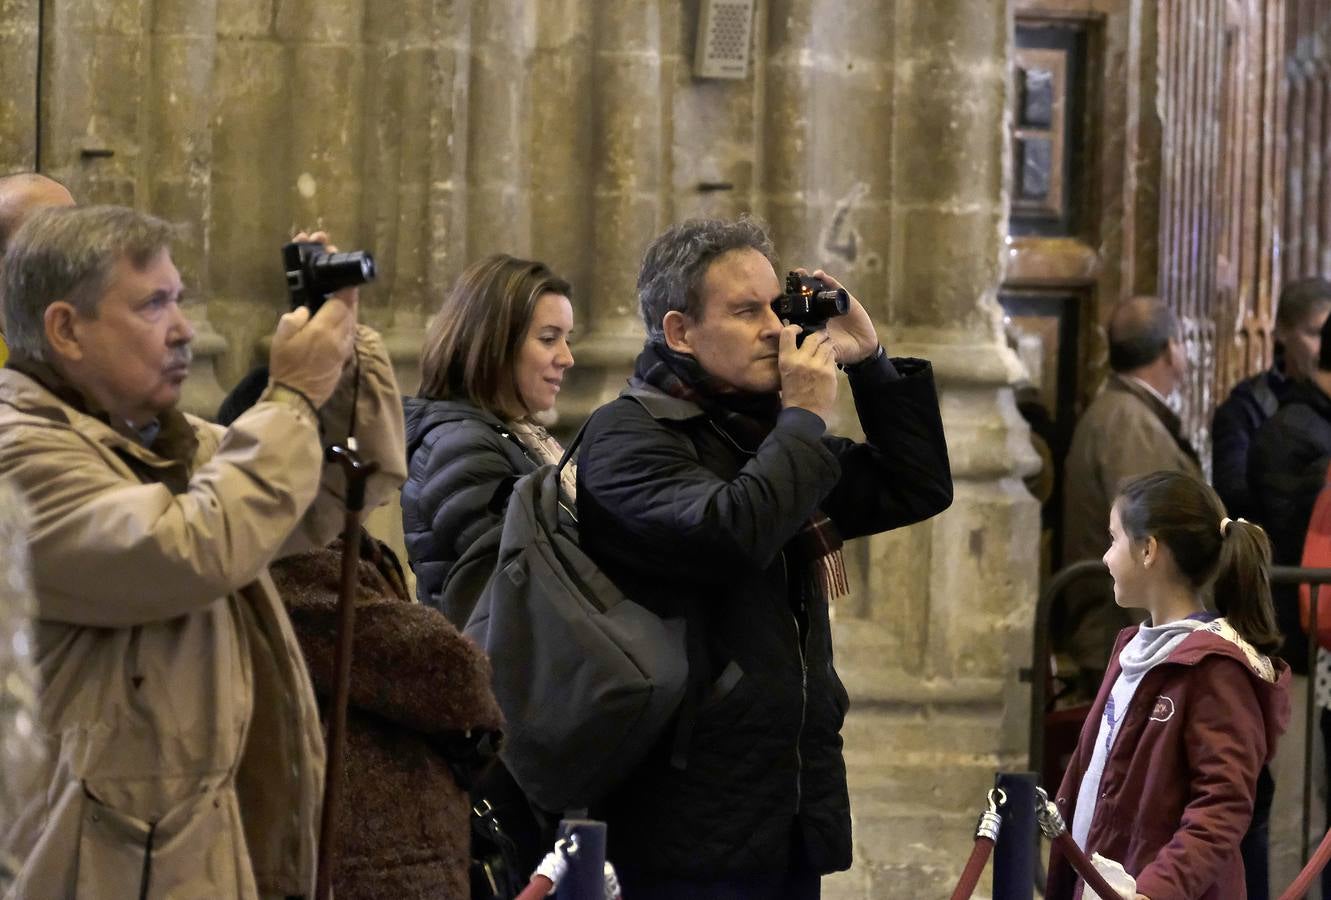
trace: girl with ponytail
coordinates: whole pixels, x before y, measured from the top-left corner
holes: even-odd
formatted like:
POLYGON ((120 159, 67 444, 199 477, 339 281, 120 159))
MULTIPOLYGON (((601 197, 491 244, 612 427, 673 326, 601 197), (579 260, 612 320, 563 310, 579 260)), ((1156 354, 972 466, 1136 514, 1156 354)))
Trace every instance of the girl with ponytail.
MULTIPOLYGON (((1268 655, 1280 644, 1268 583, 1270 546, 1262 529, 1241 519, 1231 521, 1214 491, 1198 479, 1175 472, 1158 472, 1125 482, 1112 508, 1109 525, 1112 544, 1103 558, 1114 580, 1114 598, 1120 606, 1147 611, 1147 623, 1120 632, 1110 665, 1055 800, 1081 849, 1120 863, 1136 881, 1136 900, 1239 900, 1246 895, 1240 844, 1251 817, 1256 780, 1288 718, 1289 667, 1268 655)), ((1047 899, 1073 900, 1079 879, 1056 850, 1050 864, 1047 899)))

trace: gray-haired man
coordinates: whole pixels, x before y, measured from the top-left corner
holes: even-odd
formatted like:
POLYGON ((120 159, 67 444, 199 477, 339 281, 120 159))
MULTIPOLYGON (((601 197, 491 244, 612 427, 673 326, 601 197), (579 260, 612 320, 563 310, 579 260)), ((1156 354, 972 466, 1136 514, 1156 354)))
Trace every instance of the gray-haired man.
POLYGON ((313 696, 289 623, 265 567, 279 555, 325 545, 340 525, 339 473, 322 469, 321 425, 331 439, 345 433, 354 395, 346 361, 358 346, 360 450, 383 467, 367 488, 371 505, 382 502, 404 477, 403 431, 396 384, 378 335, 357 326, 354 290, 330 299, 313 318, 305 309, 282 316, 272 342, 270 387, 256 405, 225 431, 176 410, 194 333, 180 306, 182 283, 169 253, 170 225, 127 208, 46 209, 30 217, 8 247, 0 277, 13 354, 0 375, 0 474, 23 491, 30 510, 37 663, 41 674, 37 729, 49 756, 20 819, 6 825, 1 849, 26 860, 15 887, 21 897, 291 896, 311 894, 324 751, 313 696))
POLYGON ((690 221, 669 229, 648 247, 637 286, 648 337, 628 390, 592 415, 579 459, 577 501, 582 545, 629 596, 663 616, 685 618, 689 629, 691 687, 679 724, 598 811, 609 823, 609 851, 629 896, 642 900, 661 898, 817 898, 821 875, 851 865, 849 801, 839 732, 849 699, 832 666, 829 602, 847 590, 840 549, 843 540, 920 521, 946 509, 952 498, 951 477, 931 367, 923 360, 887 359, 866 310, 851 297, 849 312, 797 342, 800 326, 782 324, 772 305, 782 293, 771 242, 757 224, 745 221, 690 221), (825 434, 836 397, 838 363, 848 372, 865 443, 825 434))

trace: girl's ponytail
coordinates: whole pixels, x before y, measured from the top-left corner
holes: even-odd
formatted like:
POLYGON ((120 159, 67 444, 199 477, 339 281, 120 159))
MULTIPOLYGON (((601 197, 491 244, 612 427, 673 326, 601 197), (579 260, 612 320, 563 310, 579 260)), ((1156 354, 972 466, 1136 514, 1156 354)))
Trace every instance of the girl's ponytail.
POLYGON ((1276 623, 1269 583, 1269 571, 1271 555, 1270 543, 1262 528, 1242 520, 1232 521, 1225 519, 1222 528, 1223 536, 1218 569, 1214 586, 1214 597, 1216 608, 1245 640, 1263 653, 1272 653, 1280 647, 1282 637, 1276 623))

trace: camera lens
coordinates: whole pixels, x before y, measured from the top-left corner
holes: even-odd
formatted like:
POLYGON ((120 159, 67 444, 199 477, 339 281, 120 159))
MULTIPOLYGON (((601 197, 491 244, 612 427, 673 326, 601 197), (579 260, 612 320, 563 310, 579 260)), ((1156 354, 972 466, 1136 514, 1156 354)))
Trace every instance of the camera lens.
POLYGON ((372 255, 364 250, 331 254, 320 254, 314 261, 311 267, 315 275, 319 291, 325 294, 329 294, 346 287, 367 283, 376 277, 376 268, 372 255))

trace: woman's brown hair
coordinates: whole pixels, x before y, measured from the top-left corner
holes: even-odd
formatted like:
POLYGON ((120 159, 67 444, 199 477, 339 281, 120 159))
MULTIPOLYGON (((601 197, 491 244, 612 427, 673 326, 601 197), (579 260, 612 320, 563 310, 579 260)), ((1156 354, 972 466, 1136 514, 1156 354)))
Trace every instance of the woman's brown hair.
POLYGON ((1198 591, 1214 578, 1214 600, 1216 609, 1243 638, 1263 653, 1278 650, 1282 637, 1276 625, 1269 583, 1271 548, 1264 530, 1243 520, 1229 521, 1217 493, 1198 479, 1176 472, 1160 471, 1127 481, 1121 488, 1116 501, 1124 531, 1135 542, 1152 535, 1169 549, 1179 570, 1198 591))
POLYGON ((471 265, 459 277, 427 330, 422 356, 422 383, 417 395, 423 398, 464 400, 500 416, 523 408, 513 377, 515 356, 530 325, 538 298, 547 293, 570 296, 570 283, 555 275, 544 263, 496 253, 471 265))

